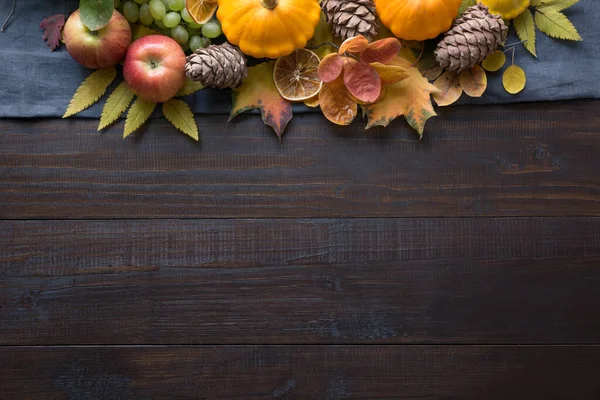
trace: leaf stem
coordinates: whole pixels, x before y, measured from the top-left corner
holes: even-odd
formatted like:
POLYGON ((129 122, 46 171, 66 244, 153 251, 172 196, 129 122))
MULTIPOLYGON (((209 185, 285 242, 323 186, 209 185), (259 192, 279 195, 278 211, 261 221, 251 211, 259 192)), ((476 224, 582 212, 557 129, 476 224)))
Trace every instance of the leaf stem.
POLYGON ((323 46, 327 45, 337 48, 335 49, 339 49, 339 46, 334 43, 330 42, 324 42, 314 46, 310 47, 306 47, 306 49, 313 50, 317 49, 323 46))
POLYGON ((7 25, 9 21, 15 12, 16 8, 16 0, 13 0, 11 11, 5 21, 1 29, 0 28, 0 32, 4 32, 7 25))
POLYGON ((418 62, 423 55, 424 53, 424 42, 421 42, 421 44, 422 44, 420 53, 418 57, 412 65, 412 67, 415 67, 418 62))

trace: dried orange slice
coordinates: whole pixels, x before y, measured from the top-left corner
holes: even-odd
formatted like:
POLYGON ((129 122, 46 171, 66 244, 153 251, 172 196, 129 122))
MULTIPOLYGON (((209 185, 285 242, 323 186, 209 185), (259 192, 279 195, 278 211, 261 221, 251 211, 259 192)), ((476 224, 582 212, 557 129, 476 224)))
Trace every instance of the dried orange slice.
POLYGON ((318 68, 320 61, 319 57, 313 52, 307 49, 298 49, 288 55, 278 58, 274 66, 273 75, 274 82, 279 92, 283 98, 292 101, 301 101, 309 99, 318 94, 323 84, 318 75, 318 68))
POLYGON ((186 7, 188 12, 195 22, 199 24, 204 24, 210 20, 214 15, 218 5, 218 0, 186 0, 186 7))

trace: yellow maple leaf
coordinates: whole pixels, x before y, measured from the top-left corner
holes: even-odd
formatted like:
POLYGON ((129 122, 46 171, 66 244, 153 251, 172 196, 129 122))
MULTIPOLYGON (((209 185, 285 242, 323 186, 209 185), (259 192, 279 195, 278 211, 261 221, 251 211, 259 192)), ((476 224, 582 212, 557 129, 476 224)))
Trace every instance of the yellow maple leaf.
POLYGON ((431 94, 438 92, 439 90, 425 79, 417 68, 413 67, 410 62, 399 56, 388 64, 397 65, 406 68, 408 77, 396 83, 385 86, 386 92, 383 98, 373 104, 362 107, 368 119, 368 123, 366 129, 376 126, 386 126, 396 118, 403 115, 410 126, 414 128, 418 133, 420 137, 422 137, 425 124, 430 117, 437 115, 434 110, 431 101, 431 94))
POLYGON ((273 78, 273 62, 265 62, 248 68, 248 76, 239 87, 233 90, 233 102, 229 120, 230 121, 242 112, 257 108, 261 110, 262 119, 264 123, 272 127, 281 140, 285 128, 292 117, 292 105, 280 95, 275 85, 273 78))

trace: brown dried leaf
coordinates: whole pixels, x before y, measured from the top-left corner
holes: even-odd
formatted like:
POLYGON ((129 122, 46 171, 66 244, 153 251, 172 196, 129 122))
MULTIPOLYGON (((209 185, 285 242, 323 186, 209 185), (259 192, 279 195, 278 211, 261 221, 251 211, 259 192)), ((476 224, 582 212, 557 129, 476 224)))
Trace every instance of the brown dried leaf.
POLYGON ((47 41, 47 44, 51 51, 53 51, 59 46, 62 35, 61 31, 65 24, 65 14, 58 14, 46 18, 42 20, 40 24, 40 28, 44 30, 43 36, 43 40, 47 41))
POLYGON ((357 113, 357 105, 355 101, 353 101, 343 81, 342 77, 338 77, 338 79, 328 83, 324 83, 319 94, 319 101, 321 109, 325 117, 330 121, 339 125, 349 125, 353 120, 357 113))
POLYGON ((458 100, 462 93, 462 88, 460 84, 459 75, 451 71, 446 71, 432 84, 441 91, 432 95, 434 99, 439 106, 446 106, 452 104, 458 100))
POLYGON ((476 65, 470 69, 463 70, 459 76, 460 87, 461 86, 464 93, 471 97, 481 97, 485 91, 487 87, 487 76, 484 70, 478 65, 476 65))

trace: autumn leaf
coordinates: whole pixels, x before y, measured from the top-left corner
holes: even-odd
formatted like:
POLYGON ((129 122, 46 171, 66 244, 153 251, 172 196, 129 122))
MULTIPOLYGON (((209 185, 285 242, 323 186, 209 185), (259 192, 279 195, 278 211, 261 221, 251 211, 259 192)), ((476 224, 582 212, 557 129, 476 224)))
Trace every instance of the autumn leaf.
POLYGON ((184 86, 176 93, 175 97, 181 97, 193 94, 194 93, 203 89, 204 89, 204 87, 199 81, 195 81, 186 76, 184 84, 184 86))
POLYGON ((123 138, 125 138, 135 131, 147 121, 156 107, 156 103, 150 102, 137 98, 131 107, 129 111, 125 122, 123 138))
POLYGON ((163 103, 163 107, 162 110, 165 117, 171 124, 184 133, 197 141, 199 140, 198 129, 193 113, 189 107, 183 100, 171 99, 163 103))
POLYGON ((349 92, 359 100, 363 102, 370 103, 375 102, 379 97, 381 90, 381 80, 375 69, 368 64, 362 61, 353 64, 346 68, 343 77, 344 82, 349 92))
POLYGON ((513 20, 516 32, 520 40, 524 42, 523 44, 526 49, 533 55, 537 57, 536 52, 536 34, 534 21, 532 13, 529 9, 525 9, 525 11, 518 16, 513 20))
POLYGON ((366 48, 368 47, 369 43, 367 39, 361 35, 356 36, 347 39, 341 44, 337 54, 343 55, 345 53, 349 53, 358 54, 366 48))
POLYGON ((126 82, 122 82, 109 96, 103 108, 98 128, 98 132, 111 124, 118 119, 129 106, 135 94, 131 91, 126 82))
POLYGON ((560 11, 570 7, 579 2, 579 0, 531 0, 530 6, 534 7, 545 8, 551 8, 557 11, 560 11))
POLYGON ((369 44, 365 49, 360 52, 360 58, 362 62, 369 63, 378 62, 384 64, 386 64, 394 59, 398 54, 402 46, 400 42, 397 38, 388 38, 379 40, 369 44))
POLYGON ((406 68, 396 65, 388 65, 377 62, 375 62, 370 64, 370 65, 377 73, 383 84, 392 84, 406 78, 408 75, 406 68))
POLYGON ((526 76, 524 70, 520 67, 516 65, 510 65, 505 71, 502 78, 503 85, 506 91, 511 94, 516 94, 523 90, 526 84, 526 76))
POLYGON ((458 74, 452 71, 447 71, 437 78, 433 84, 440 91, 432 95, 438 106, 447 106, 452 104, 458 100, 462 94, 463 90, 460 84, 460 79, 458 74))
POLYGON ((429 55, 423 57, 419 59, 416 65, 417 68, 427 80, 432 81, 438 78, 442 74, 443 70, 442 68, 433 55, 429 55))
POLYGON ((394 84, 385 86, 386 92, 383 98, 373 104, 362 107, 364 108, 368 120, 367 129, 376 126, 386 126, 396 118, 403 115, 410 126, 417 131, 420 137, 422 137, 425 124, 430 117, 437 115, 434 110, 431 102, 430 95, 439 91, 438 89, 427 81, 416 68, 412 66, 410 62, 399 56, 389 64, 396 65, 406 68, 409 77, 394 84))
POLYGON ((319 79, 324 82, 331 82, 337 78, 341 74, 344 67, 344 61, 342 57, 338 54, 332 53, 324 57, 321 61, 318 68, 319 79))
POLYGON ((248 76, 239 87, 233 90, 233 96, 232 109, 230 114, 229 121, 245 111, 257 108, 261 110, 263 122, 273 128, 280 140, 286 127, 292 116, 292 108, 291 103, 281 97, 274 83, 272 75, 273 71, 273 62, 265 62, 248 68, 248 76))
POLYGON ((315 108, 319 106, 320 105, 319 98, 319 94, 316 94, 316 95, 308 99, 303 102, 307 107, 315 108))
POLYGON ((86 78, 79 87, 70 102, 65 113, 62 118, 66 118, 80 112, 93 104, 103 96, 109 86, 116 77, 116 71, 115 67, 104 69, 99 69, 95 71, 86 78))
POLYGON ((488 71, 493 72, 500 70, 504 65, 506 61, 506 56, 502 50, 498 50, 492 53, 491 53, 482 61, 481 65, 484 69, 488 71))
POLYGON ((62 35, 62 29, 65 24, 65 18, 64 14, 59 14, 44 18, 40 24, 40 28, 44 30, 43 37, 51 51, 53 51, 59 46, 62 35))
POLYGON ((319 103, 324 116, 330 121, 339 125, 349 125, 353 120, 357 113, 357 104, 351 97, 346 87, 342 77, 341 76, 329 83, 324 83, 319 94, 319 103))
POLYGON ((540 31, 551 37, 568 40, 581 41, 582 39, 576 29, 566 16, 560 12, 550 9, 538 8, 535 14, 535 23, 540 31))
POLYGON ((476 65, 469 69, 465 69, 460 73, 459 78, 460 85, 465 94, 471 97, 481 97, 485 91, 487 87, 487 76, 483 68, 478 65, 476 65))

